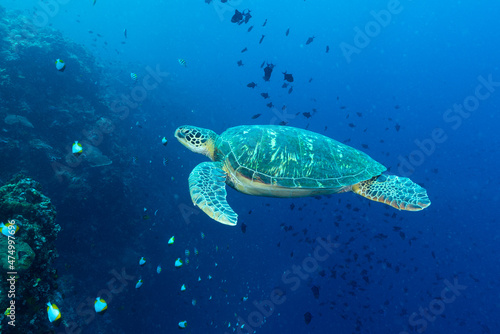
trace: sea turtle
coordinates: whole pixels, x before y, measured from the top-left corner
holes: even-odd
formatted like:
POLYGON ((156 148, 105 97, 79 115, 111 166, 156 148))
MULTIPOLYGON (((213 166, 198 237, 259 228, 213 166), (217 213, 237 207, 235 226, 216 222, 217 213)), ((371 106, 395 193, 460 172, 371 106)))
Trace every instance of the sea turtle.
POLYGON ((387 168, 364 153, 320 134, 305 130, 286 126, 262 125, 244 126, 231 127, 220 135, 211 130, 192 126, 180 126, 175 132, 175 136, 182 144, 194 152, 203 154, 210 158, 213 162, 203 162, 197 165, 190 174, 189 179, 190 194, 194 204, 215 220, 221 223, 233 226, 237 224, 237 215, 226 201, 226 184, 243 193, 251 195, 275 197, 301 197, 331 194, 351 191, 374 201, 385 203, 399 210, 418 211, 427 207, 431 204, 425 189, 413 182, 408 178, 382 174, 387 168))

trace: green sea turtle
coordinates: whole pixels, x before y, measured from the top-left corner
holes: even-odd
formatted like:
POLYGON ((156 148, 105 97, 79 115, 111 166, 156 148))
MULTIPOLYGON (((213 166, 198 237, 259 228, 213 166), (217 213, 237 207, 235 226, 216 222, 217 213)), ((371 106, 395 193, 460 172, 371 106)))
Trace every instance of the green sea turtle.
POLYGON ((221 223, 233 226, 237 224, 237 215, 226 201, 226 184, 239 191, 249 195, 290 198, 331 194, 351 191, 374 201, 385 203, 399 210, 418 211, 427 207, 431 204, 425 189, 413 182, 408 178, 382 174, 387 169, 364 153, 327 137, 310 131, 291 127, 268 125, 231 127, 220 135, 211 130, 190 126, 181 126, 175 132, 176 138, 185 146, 194 152, 203 154, 210 158, 213 162, 204 162, 197 165, 190 174, 189 179, 190 194, 194 204, 215 220, 221 223))

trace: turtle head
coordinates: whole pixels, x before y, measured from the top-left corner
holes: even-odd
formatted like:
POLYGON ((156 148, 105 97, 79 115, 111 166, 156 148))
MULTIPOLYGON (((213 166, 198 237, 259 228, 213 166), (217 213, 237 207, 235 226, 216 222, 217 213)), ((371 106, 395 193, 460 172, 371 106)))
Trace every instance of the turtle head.
POLYGON ((214 154, 214 150, 215 142, 218 136, 214 131, 207 129, 186 125, 187 126, 182 126, 176 129, 175 136, 181 144, 182 144, 193 152, 202 154, 208 157, 213 160, 214 154))

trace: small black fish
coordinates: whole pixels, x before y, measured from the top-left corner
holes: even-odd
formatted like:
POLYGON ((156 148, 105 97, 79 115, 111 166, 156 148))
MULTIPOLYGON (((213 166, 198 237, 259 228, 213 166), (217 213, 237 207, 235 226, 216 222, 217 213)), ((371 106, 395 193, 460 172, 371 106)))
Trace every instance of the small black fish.
POLYGON ((287 88, 288 84, 289 83, 283 83, 282 88, 287 88))
POLYGON ((356 112, 356 113, 358 117, 362 117, 362 113, 358 112, 356 112))
POLYGON ((247 31, 248 32, 250 32, 253 28, 253 26, 250 26, 247 31))
POLYGON ((266 35, 262 35, 261 40, 260 38, 259 44, 261 44, 265 36, 266 35))
POLYGON ((256 114, 252 116, 252 119, 256 119, 262 115, 260 114, 256 114))
MULTIPOLYGON (((246 9, 247 11, 245 14, 245 9, 242 14, 244 17, 244 23, 247 24, 252 16, 250 13, 250 10, 246 9)), ((243 22, 239 22, 240 25, 243 22)))
POLYGON ((264 80, 265 81, 269 81, 274 67, 276 65, 271 64, 267 64, 267 65, 264 69, 265 74, 263 78, 264 80))
POLYGON ((238 23, 243 21, 243 14, 236 9, 235 10, 235 14, 232 16, 231 21, 233 23, 238 23))
POLYGON ((267 104, 267 107, 272 108, 275 106, 271 103, 273 102, 271 102, 267 104))
POLYGON ((282 121, 278 124, 284 126, 288 124, 288 122, 284 121, 282 121))
POLYGON ((288 36, 289 34, 290 29, 289 27, 286 31, 285 35, 288 36))
POLYGON ((400 128, 400 126, 401 125, 397 124, 395 126, 396 131, 399 132, 400 128))
POLYGON ((285 72, 283 72, 284 76, 284 80, 288 81, 289 82, 293 82, 294 80, 293 76, 292 74, 288 74, 285 70, 285 72))
POLYGON ((310 78, 308 82, 311 83, 313 79, 314 78, 310 78))
POLYGON ((250 83, 249 84, 248 82, 247 87, 252 88, 254 88, 258 85, 253 82, 250 83))
POLYGON ((314 285, 311 289, 315 298, 315 299, 319 299, 319 287, 315 286, 314 285))
POLYGON ((239 60, 237 63, 238 66, 244 66, 244 63, 243 65, 242 60, 239 60))
POLYGON ((242 51, 241 49, 241 53, 243 53, 247 51, 248 50, 246 46, 242 51))
POLYGON ((347 124, 350 126, 348 127, 354 128, 355 126, 355 124, 351 123, 347 124))
POLYGON ((306 118, 310 118, 311 117, 311 113, 309 112, 304 112, 303 114, 306 118))
POLYGON ((310 312, 306 312, 304 315, 304 320, 307 325, 311 322, 312 318, 312 316, 310 312))
POLYGON ((269 98, 269 94, 267 93, 261 93, 261 96, 265 99, 269 98))
POLYGON ((307 45, 313 42, 313 41, 315 37, 313 36, 314 37, 309 37, 306 42, 306 46, 307 45))
POLYGON ((241 226, 242 233, 246 233, 246 231, 247 225, 244 223, 242 223, 241 226))
POLYGON ((327 44, 326 49, 326 53, 330 52, 329 51, 329 47, 327 44))
POLYGON ((293 86, 291 86, 288 91, 288 94, 291 94, 293 90, 293 86))
POLYGON ((127 29, 124 29, 124 37, 127 38, 127 29))
POLYGON ((267 61, 263 61, 263 62, 260 67, 261 68, 263 68, 266 62, 267 61))
POLYGON ((264 27, 267 23, 267 19, 266 18, 262 26, 264 27))

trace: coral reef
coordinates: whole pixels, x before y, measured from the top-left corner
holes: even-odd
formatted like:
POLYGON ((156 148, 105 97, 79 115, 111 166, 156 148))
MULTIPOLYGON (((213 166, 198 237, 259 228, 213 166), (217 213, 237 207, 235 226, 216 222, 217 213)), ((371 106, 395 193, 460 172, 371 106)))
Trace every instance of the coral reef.
MULTIPOLYGON (((58 31, 49 26, 40 28, 31 23, 31 19, 20 12, 6 10, 0 6, 0 87, 0 117, 2 133, 0 139, 0 154, 8 161, 16 161, 16 164, 5 164, 0 171, 0 179, 6 179, 19 171, 18 165, 23 166, 24 171, 38 179, 52 178, 51 182, 61 182, 61 175, 54 170, 53 161, 65 165, 65 169, 75 169, 76 165, 67 165, 65 156, 71 153, 71 145, 76 140, 88 147, 78 162, 79 167, 70 178, 63 178, 67 186, 76 187, 73 177, 85 179, 93 172, 88 167, 110 168, 113 158, 109 157, 112 147, 116 146, 115 138, 109 134, 117 129, 114 125, 119 119, 109 106, 106 96, 109 96, 108 87, 98 84, 105 81, 106 73, 99 61, 82 46, 67 39, 58 31), (55 63, 56 59, 63 59, 67 69, 62 73, 56 69, 55 63), (20 145, 28 141, 31 145, 20 145)), ((84 186, 82 192, 88 191, 84 186)))
MULTIPOLYGON (((20 227, 15 236, 15 269, 17 273, 16 288, 16 323, 22 326, 22 333, 40 333, 50 331, 46 320, 45 303, 49 300, 57 302, 54 292, 56 287, 56 271, 50 267, 57 255, 54 245, 55 241, 60 230, 60 226, 55 221, 56 211, 49 198, 42 194, 40 184, 32 179, 19 174, 6 184, 0 188, 0 221, 6 223, 13 220, 20 227)), ((8 252, 8 238, 0 234, 0 262, 3 270, 9 271, 8 252)), ((7 282, 3 279, 0 283, 0 313, 3 318, 3 312, 7 309, 9 301, 6 291, 8 290, 7 282)))

